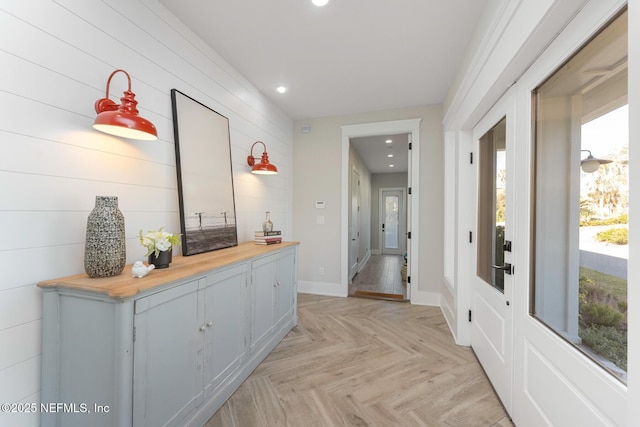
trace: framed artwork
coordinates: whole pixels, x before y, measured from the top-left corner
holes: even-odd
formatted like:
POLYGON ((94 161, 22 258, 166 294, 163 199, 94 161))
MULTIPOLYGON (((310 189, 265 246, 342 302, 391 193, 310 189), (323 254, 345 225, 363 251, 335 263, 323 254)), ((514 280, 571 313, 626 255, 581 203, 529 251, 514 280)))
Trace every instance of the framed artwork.
POLYGON ((171 89, 176 158, 182 241, 182 254, 186 256, 238 245, 229 130, 229 123, 227 118, 176 89, 171 89))

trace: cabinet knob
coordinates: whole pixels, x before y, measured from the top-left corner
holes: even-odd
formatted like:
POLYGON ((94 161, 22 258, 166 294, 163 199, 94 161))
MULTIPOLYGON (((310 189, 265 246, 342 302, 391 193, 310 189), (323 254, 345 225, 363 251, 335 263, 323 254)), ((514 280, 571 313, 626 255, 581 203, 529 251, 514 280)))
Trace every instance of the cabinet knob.
POLYGON ((206 325, 205 327, 204 325, 200 327, 199 330, 204 332, 206 329, 206 325))
POLYGON ((212 323, 214 322, 211 321, 207 322, 206 326, 209 327, 210 327, 214 324, 212 323))

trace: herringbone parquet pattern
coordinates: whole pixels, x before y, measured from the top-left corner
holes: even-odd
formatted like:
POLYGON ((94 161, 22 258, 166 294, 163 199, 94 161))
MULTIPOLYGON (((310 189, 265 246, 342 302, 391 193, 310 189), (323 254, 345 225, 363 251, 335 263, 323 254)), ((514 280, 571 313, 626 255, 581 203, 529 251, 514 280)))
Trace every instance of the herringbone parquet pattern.
POLYGON ((298 305, 299 323, 208 422, 205 427, 349 426, 510 426, 505 412, 471 350, 455 345, 439 308, 418 306, 402 303, 353 298, 335 298, 300 294, 298 305))

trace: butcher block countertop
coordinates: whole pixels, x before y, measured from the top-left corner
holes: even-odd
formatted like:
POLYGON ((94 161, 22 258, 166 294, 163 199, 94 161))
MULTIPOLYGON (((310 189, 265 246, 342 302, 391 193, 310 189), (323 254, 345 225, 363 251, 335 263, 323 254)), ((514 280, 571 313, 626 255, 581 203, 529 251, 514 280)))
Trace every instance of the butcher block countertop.
POLYGON ((144 278, 133 278, 131 272, 132 265, 127 265, 120 275, 104 278, 91 278, 84 274, 44 281, 37 284, 41 288, 63 288, 93 292, 117 299, 126 299, 146 290, 235 263, 240 262, 299 244, 298 242, 285 242, 269 245, 259 245, 251 241, 241 243, 237 246, 190 256, 173 256, 173 260, 169 268, 152 270, 144 278))

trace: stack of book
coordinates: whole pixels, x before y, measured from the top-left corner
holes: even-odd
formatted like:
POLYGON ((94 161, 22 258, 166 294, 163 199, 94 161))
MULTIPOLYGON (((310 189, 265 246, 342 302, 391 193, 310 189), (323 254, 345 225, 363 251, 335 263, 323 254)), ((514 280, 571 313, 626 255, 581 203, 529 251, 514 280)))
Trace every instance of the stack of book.
POLYGON ((271 231, 267 232, 261 231, 255 231, 254 241, 255 243, 265 245, 281 243, 282 239, 281 235, 281 231, 271 231))

